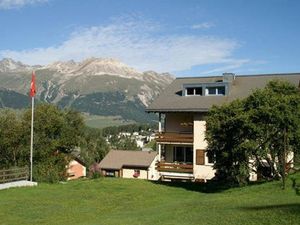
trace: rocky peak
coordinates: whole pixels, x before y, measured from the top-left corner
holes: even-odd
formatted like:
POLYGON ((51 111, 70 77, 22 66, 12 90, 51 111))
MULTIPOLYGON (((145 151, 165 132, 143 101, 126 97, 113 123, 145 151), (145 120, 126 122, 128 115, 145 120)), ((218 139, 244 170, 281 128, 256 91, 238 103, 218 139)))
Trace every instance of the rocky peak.
POLYGON ((155 82, 162 82, 168 84, 170 84, 175 78, 174 76, 168 73, 158 73, 154 71, 145 71, 143 74, 144 80, 151 80, 155 82))
POLYGON ((140 73, 134 69, 130 67, 116 59, 108 58, 89 58, 79 63, 79 67, 77 71, 75 72, 82 72, 90 74, 98 75, 105 74, 110 74, 121 75, 126 76, 127 75, 131 76, 140 75, 140 73))
POLYGON ((57 61, 44 67, 46 69, 48 69, 56 71, 62 73, 71 73, 75 70, 78 65, 74 60, 71 60, 67 61, 64 62, 62 61, 57 61))
POLYGON ((96 58, 92 57, 84 60, 80 62, 74 62, 73 60, 65 62, 58 61, 48 65, 43 68, 48 69, 63 73, 69 76, 88 75, 114 75, 123 77, 127 78, 131 78, 142 79, 141 73, 116 59, 108 58, 96 58))
POLYGON ((0 72, 17 72, 26 70, 31 70, 34 68, 32 67, 24 64, 18 61, 14 61, 13 59, 7 58, 3 58, 0 62, 0 72))

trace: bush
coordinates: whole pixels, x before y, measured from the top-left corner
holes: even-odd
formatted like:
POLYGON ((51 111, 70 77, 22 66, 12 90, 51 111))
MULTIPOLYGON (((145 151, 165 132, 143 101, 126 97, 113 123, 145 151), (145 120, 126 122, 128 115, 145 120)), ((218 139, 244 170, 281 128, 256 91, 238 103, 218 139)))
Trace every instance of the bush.
POLYGON ((60 181, 66 181, 67 177, 66 166, 68 164, 68 160, 62 155, 59 155, 55 156, 50 156, 48 160, 43 162, 39 162, 33 166, 33 180, 40 182, 56 183, 60 181))

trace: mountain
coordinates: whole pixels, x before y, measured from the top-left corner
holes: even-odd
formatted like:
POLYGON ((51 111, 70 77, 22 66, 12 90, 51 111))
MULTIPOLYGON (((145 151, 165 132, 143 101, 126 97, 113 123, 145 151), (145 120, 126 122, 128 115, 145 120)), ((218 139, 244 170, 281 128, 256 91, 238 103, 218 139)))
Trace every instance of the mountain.
POLYGON ((29 97, 11 90, 3 89, 5 88, 0 88, 0 108, 9 108, 20 109, 28 107, 30 104, 30 99, 29 97))
POLYGON ((5 58, 0 61, 0 72, 15 72, 30 71, 34 69, 36 69, 40 67, 41 66, 32 66, 26 65, 18 61, 18 62, 15 61, 9 58, 5 58))
MULTIPOLYGON (((2 101, 9 98, 8 92, 11 91, 20 95, 20 99, 28 96, 32 70, 36 71, 37 98, 42 102, 54 103, 63 108, 70 107, 85 113, 93 115, 110 116, 121 116, 123 120, 131 120, 139 122, 148 122, 156 118, 152 114, 148 114, 144 112, 145 107, 168 85, 173 81, 174 77, 168 73, 160 74, 153 71, 140 72, 115 59, 105 58, 89 58, 81 62, 69 61, 64 62, 60 61, 44 66, 31 66, 9 59, 4 59, 0 61, 0 88, 7 94, 2 96, 2 101)), ((19 102, 16 98, 14 101, 19 102)), ((16 108, 16 106, 11 107, 16 108)))

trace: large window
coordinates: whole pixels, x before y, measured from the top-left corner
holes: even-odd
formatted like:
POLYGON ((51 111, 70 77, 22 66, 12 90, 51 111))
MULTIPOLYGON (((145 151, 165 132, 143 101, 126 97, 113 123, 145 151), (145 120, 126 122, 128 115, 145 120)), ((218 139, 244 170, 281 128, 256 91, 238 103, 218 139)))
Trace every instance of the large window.
POLYGON ((192 163, 193 161, 193 151, 192 147, 174 146, 173 153, 173 157, 174 161, 176 161, 182 163, 192 163))

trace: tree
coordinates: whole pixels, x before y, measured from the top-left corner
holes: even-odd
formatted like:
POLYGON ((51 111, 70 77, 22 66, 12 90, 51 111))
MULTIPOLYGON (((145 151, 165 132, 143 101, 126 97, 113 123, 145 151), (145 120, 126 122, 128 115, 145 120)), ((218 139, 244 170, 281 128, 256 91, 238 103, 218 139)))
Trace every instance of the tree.
POLYGON ((248 113, 254 128, 252 131, 250 139, 255 140, 256 145, 256 149, 260 149, 259 153, 268 160, 268 163, 271 168, 275 176, 281 175, 283 183, 283 188, 285 188, 285 178, 287 166, 286 163, 286 156, 291 152, 298 152, 300 141, 299 137, 300 125, 300 93, 298 88, 286 82, 280 81, 271 81, 263 90, 257 90, 245 100, 245 109, 248 113))
POLYGON ((86 165, 91 165, 94 163, 99 163, 105 156, 108 152, 109 151, 109 147, 108 145, 102 136, 102 135, 101 131, 95 128, 90 128, 86 127, 84 131, 84 136, 80 145, 80 157, 88 164, 86 165))
POLYGON ((1 157, 0 158, 0 168, 3 167, 15 166, 24 164, 24 140, 22 130, 23 132, 21 121, 19 120, 14 112, 9 110, 6 110, 0 113, 0 153, 1 157))
MULTIPOLYGON (((82 131, 84 126, 82 118, 80 114, 70 110, 64 111, 60 111, 56 106, 48 104, 41 104, 36 106, 34 120, 34 152, 33 156, 34 168, 33 175, 35 180, 55 182, 66 178, 66 166, 71 159, 66 153, 71 153, 79 144, 82 137, 82 131)), ((27 146, 29 146, 30 134, 31 110, 27 110, 24 114, 22 120, 26 138, 27 142, 27 146)), ((29 147, 28 148, 28 159, 29 157, 29 147)))
POLYGON ((64 122, 61 133, 62 132, 59 145, 59 150, 60 150, 64 152, 72 152, 75 148, 79 146, 81 142, 81 139, 84 138, 84 133, 85 127, 84 120, 80 113, 71 109, 66 109, 68 110, 62 111, 64 119, 64 122))
POLYGON ((247 116, 244 112, 243 101, 237 100, 229 104, 218 107, 216 106, 212 107, 207 118, 207 125, 206 138, 208 142, 208 153, 210 156, 215 158, 215 167, 217 170, 216 176, 218 179, 228 183, 234 183, 245 184, 247 181, 249 170, 248 166, 249 152, 244 149, 248 147, 248 120, 247 116))
POLYGON ((292 151, 294 152, 299 150, 300 112, 300 97, 298 88, 284 81, 271 81, 265 88, 254 91, 250 96, 243 100, 234 101, 230 104, 212 108, 209 113, 207 120, 207 131, 206 135, 209 153, 213 155, 216 161, 217 177, 224 180, 229 180, 236 183, 243 184, 247 182, 249 174, 249 160, 254 159, 255 167, 259 166, 263 159, 267 160, 274 177, 282 177, 283 185, 283 189, 285 186, 286 155, 292 151))

